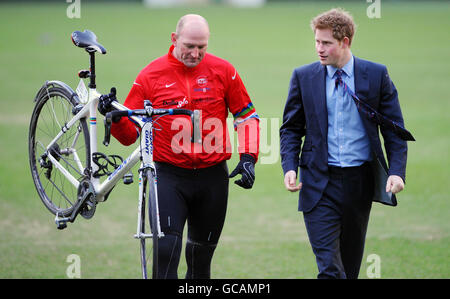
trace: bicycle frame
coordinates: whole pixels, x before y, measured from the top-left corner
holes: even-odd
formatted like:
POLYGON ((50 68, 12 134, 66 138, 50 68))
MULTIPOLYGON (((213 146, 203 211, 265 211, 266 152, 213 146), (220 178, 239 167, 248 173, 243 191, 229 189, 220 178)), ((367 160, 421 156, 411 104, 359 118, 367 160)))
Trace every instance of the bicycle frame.
MULTIPOLYGON (((138 215, 140 215, 143 204, 143 186, 141 182, 146 171, 151 171, 156 175, 156 171, 153 159, 153 123, 151 118, 146 118, 134 116, 130 116, 142 129, 141 133, 144 138, 141 138, 141 143, 127 158, 123 160, 122 164, 118 167, 102 182, 97 178, 90 176, 89 180, 92 184, 96 195, 96 201, 101 202, 105 200, 105 195, 108 194, 120 179, 133 168, 142 156, 141 166, 139 172, 139 198, 138 215)), ((97 152, 97 107, 101 94, 97 92, 96 88, 88 88, 88 101, 75 116, 66 124, 62 126, 61 130, 57 135, 47 146, 47 156, 54 166, 78 189, 80 182, 71 174, 67 171, 64 167, 56 158, 52 156, 50 149, 65 133, 71 127, 80 119, 89 117, 90 155, 87 159, 90 159, 91 174, 98 170, 98 166, 93 161, 93 153, 97 152)), ((138 217, 137 234, 133 237, 138 238, 147 238, 152 237, 152 234, 144 234, 140 233, 141 227, 145 223, 141 223, 138 217)), ((81 173, 85 171, 75 149, 71 149, 72 153, 81 173)), ((129 110, 126 107, 114 101, 113 106, 118 110, 129 110)), ((157 226, 158 237, 164 236, 160 228, 158 211, 157 216, 158 228, 157 226)), ((74 137, 76 142, 78 135, 74 137)))
POLYGON ((98 43, 95 34, 87 29, 83 32, 76 31, 71 34, 72 41, 75 45, 86 50, 90 57, 90 66, 88 70, 79 70, 78 75, 81 80, 75 91, 63 82, 55 80, 45 82, 38 92, 35 98, 36 103, 30 123, 29 138, 29 159, 33 180, 39 195, 44 204, 55 215, 55 222, 58 229, 66 228, 68 222, 74 222, 78 214, 87 219, 93 218, 98 203, 106 201, 115 185, 123 178, 125 185, 134 182, 130 174, 133 167, 140 161, 139 176, 139 189, 137 231, 134 237, 140 241, 142 273, 145 279, 151 270, 153 278, 158 277, 158 239, 165 236, 161 229, 158 201, 157 172, 153 158, 153 127, 155 123, 153 116, 182 115, 191 117, 192 129, 191 142, 202 144, 201 123, 201 110, 153 108, 150 100, 143 100, 144 109, 129 109, 116 101, 116 89, 112 88, 110 94, 101 94, 96 90, 95 53, 106 54, 106 49, 98 43), (97 112, 100 104, 104 115, 105 131, 103 145, 109 145, 113 120, 122 117, 127 117, 134 122, 140 131, 140 141, 138 147, 125 159, 118 155, 106 155, 98 151, 97 112), (150 255, 152 259, 152 268, 147 267, 150 255))

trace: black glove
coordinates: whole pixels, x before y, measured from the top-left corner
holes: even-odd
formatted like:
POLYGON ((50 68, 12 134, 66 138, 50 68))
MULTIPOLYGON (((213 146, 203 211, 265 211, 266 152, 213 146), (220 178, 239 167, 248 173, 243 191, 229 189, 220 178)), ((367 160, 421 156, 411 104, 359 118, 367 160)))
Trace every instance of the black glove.
POLYGON ((240 160, 240 161, 236 167, 233 171, 229 176, 229 178, 233 178, 234 177, 238 174, 242 174, 242 175, 241 179, 234 181, 234 183, 246 189, 251 189, 253 185, 255 178, 255 169, 254 171, 255 159, 249 154, 242 154, 240 160))
POLYGON ((117 88, 113 87, 110 93, 106 95, 101 95, 99 101, 98 106, 98 110, 101 114, 105 116, 107 114, 106 113, 110 112, 114 109, 112 105, 113 101, 117 102, 116 93, 116 89, 117 88))

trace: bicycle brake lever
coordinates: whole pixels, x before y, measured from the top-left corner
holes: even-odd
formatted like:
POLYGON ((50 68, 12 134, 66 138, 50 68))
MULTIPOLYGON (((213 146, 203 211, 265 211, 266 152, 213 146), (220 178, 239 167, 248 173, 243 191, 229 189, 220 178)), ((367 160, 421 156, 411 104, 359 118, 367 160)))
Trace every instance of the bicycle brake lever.
POLYGON ((107 113, 104 120, 105 133, 103 143, 106 146, 108 146, 110 142, 111 130, 111 126, 112 120, 111 113, 107 113))

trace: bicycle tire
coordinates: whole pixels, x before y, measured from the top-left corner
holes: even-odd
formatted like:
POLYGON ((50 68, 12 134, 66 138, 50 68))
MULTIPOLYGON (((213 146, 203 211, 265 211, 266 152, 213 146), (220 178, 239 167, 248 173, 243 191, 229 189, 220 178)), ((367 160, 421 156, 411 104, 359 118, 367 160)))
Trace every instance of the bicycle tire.
POLYGON ((141 212, 141 233, 145 235, 146 220, 145 214, 149 216, 148 226, 149 230, 152 234, 152 238, 142 238, 140 239, 142 275, 144 279, 147 279, 151 273, 152 280, 158 278, 158 244, 159 240, 158 233, 158 225, 156 203, 155 175, 149 169, 143 176, 144 181, 142 182, 144 187, 141 212), (148 210, 146 210, 145 202, 148 203, 148 210), (151 266, 149 265, 151 261, 151 266))
MULTIPOLYGON (((49 211, 56 215, 66 217, 71 214, 77 201, 77 188, 66 179, 59 170, 57 170, 46 156, 47 146, 57 135, 73 116, 73 108, 79 104, 77 98, 73 97, 68 90, 56 85, 47 88, 46 92, 40 94, 33 111, 30 123, 28 140, 30 169, 35 186, 40 198, 49 211)), ((89 132, 86 119, 82 118, 69 129, 65 133, 49 150, 56 159, 80 182, 85 177, 84 170, 90 166, 90 147, 89 132)))

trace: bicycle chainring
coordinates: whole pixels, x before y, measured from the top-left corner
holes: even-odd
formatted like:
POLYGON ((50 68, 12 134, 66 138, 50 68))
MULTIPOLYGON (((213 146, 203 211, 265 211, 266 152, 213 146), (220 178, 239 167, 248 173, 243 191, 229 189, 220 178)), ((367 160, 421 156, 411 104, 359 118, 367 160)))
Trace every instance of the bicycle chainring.
POLYGON ((95 213, 97 204, 96 195, 93 187, 91 182, 87 179, 81 181, 79 186, 78 189, 77 195, 79 200, 83 201, 80 211, 81 216, 86 219, 89 219, 93 217, 95 213))

